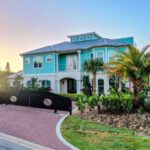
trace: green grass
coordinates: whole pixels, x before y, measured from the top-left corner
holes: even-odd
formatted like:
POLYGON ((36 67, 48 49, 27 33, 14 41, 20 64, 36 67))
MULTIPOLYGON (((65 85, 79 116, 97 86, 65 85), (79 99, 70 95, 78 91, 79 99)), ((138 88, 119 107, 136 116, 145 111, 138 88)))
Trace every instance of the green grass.
POLYGON ((115 128, 112 127, 107 125, 104 125, 88 121, 80 119, 78 116, 69 116, 64 122, 61 129, 63 135, 66 140, 82 150, 150 150, 150 138, 142 137, 143 136, 138 136, 134 134, 134 131, 125 129, 115 128))

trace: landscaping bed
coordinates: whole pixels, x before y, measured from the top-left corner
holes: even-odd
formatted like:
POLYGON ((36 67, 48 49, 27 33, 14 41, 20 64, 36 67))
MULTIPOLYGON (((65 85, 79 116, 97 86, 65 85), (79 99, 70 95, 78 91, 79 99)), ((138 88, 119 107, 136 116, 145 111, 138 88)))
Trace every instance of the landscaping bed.
POLYGON ((86 111, 82 114, 79 114, 81 118, 92 121, 99 123, 103 123, 104 124, 114 126, 112 127, 126 128, 135 130, 138 134, 147 135, 145 136, 150 136, 150 113, 145 113, 139 114, 141 113, 136 113, 116 114, 104 113, 98 114, 97 111, 93 110, 91 111, 86 111))
MULTIPOLYGON (((142 136, 137 136, 133 130, 129 130, 120 128, 116 128, 109 125, 105 125, 100 123, 95 123, 95 122, 82 119, 80 116, 74 115, 69 117, 63 122, 61 129, 63 135, 66 140, 77 147, 82 150, 146 150, 150 149, 150 138, 142 136)), ((81 116, 84 117, 85 114, 81 116)))

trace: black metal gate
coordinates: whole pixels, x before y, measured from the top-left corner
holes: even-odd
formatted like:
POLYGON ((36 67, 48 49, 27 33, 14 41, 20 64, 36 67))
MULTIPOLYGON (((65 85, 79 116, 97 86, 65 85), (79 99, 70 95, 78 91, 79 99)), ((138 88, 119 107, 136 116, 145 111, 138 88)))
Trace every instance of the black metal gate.
POLYGON ((10 104, 23 106, 27 106, 40 108, 53 109, 55 112, 56 114, 57 110, 68 111, 69 111, 71 116, 72 112, 72 100, 68 98, 62 96, 49 92, 42 91, 38 91, 20 90, 10 90, 6 92, 0 92, 0 104, 10 104))

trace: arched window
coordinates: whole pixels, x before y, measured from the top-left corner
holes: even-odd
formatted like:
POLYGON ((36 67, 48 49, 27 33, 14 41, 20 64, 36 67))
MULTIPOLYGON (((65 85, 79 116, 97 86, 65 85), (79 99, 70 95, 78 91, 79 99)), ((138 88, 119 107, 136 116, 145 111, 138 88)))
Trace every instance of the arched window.
POLYGON ((51 87, 51 82, 48 80, 42 80, 42 87, 49 88, 47 87, 51 87))
POLYGON ((102 79, 98 79, 98 90, 99 94, 105 93, 104 92, 104 80, 102 79))

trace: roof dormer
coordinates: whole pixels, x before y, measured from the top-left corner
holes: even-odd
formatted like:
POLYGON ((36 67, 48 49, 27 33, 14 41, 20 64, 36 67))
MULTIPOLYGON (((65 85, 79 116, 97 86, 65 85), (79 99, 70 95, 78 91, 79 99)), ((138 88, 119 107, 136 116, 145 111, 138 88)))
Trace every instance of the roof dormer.
POLYGON ((94 32, 89 32, 91 33, 86 33, 73 35, 67 36, 71 39, 70 40, 72 43, 79 42, 92 40, 96 40, 102 38, 101 36, 94 32))

